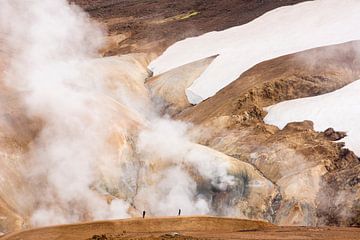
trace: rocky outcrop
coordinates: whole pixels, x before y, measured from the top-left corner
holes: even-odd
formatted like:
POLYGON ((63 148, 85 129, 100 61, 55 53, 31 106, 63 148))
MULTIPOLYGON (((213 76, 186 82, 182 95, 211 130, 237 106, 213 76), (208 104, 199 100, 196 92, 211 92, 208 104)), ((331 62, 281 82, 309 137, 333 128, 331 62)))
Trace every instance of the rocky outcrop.
POLYGON ((332 128, 329 128, 324 131, 324 136, 328 139, 332 141, 337 141, 347 136, 346 133, 347 132, 342 132, 336 131, 332 128))
POLYGON ((198 145, 198 147, 209 152, 211 154, 220 160, 220 162, 229 164, 228 174, 234 177, 234 184, 229 186, 225 189, 220 189, 210 185, 206 182, 200 181, 198 188, 199 194, 204 194, 210 201, 213 208, 214 214, 241 217, 245 217, 249 219, 265 219, 272 222, 273 212, 277 211, 276 200, 280 195, 278 187, 272 182, 262 175, 263 174, 250 164, 203 146, 198 145))

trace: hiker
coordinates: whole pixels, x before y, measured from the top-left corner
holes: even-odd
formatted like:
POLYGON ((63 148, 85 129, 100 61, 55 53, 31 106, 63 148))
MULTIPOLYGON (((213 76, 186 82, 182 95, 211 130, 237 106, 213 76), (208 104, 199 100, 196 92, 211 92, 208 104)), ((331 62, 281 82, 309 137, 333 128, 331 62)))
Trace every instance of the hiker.
POLYGON ((143 210, 142 217, 145 218, 145 216, 146 212, 144 211, 143 210))
POLYGON ((181 209, 179 209, 178 212, 178 216, 182 215, 181 214, 181 209))

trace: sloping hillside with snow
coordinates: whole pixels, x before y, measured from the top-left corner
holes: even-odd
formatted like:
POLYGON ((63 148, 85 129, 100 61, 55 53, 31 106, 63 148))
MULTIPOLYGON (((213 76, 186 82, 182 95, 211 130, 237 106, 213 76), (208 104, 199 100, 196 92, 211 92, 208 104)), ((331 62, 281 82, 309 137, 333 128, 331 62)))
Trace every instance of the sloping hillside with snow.
POLYGON ((307 98, 303 98, 282 102, 266 108, 268 112, 267 116, 264 119, 267 124, 272 124, 282 128, 287 124, 291 122, 298 122, 306 120, 310 120, 314 122, 314 128, 318 131, 324 131, 328 128, 331 127, 340 131, 346 131, 347 135, 343 140, 348 148, 354 151, 360 157, 360 104, 360 79, 336 91, 326 94, 307 98))
POLYGON ((343 144, 334 141, 342 138, 343 134, 335 131, 318 132, 314 131, 312 122, 291 122, 281 129, 263 122, 266 113, 263 108, 286 100, 315 96, 332 92, 360 78, 360 68, 359 41, 326 47, 323 47, 281 57, 260 63, 249 70, 235 81, 230 84, 209 99, 183 111, 176 118, 194 123, 194 131, 198 132, 200 127, 201 143, 239 159, 244 159, 257 167, 268 178, 279 186, 282 198, 280 207, 276 212, 274 222, 278 224, 313 225, 343 224, 348 225, 354 224, 347 216, 357 216, 357 203, 360 191, 360 184, 358 184, 360 163, 356 155, 347 149, 343 148, 343 144), (316 59, 316 61, 299 61, 299 59, 316 59), (341 213, 342 209, 350 214, 341 213))
POLYGON ((247 24, 218 32, 211 32, 198 37, 186 39, 175 44, 169 48, 157 59, 150 64, 149 68, 157 75, 182 65, 215 55, 219 55, 194 83, 185 91, 190 103, 196 104, 210 97, 236 79, 244 72, 257 63, 284 55, 322 46, 331 45, 345 42, 360 39, 359 23, 360 19, 360 1, 354 0, 318 0, 279 8, 269 12, 247 24))

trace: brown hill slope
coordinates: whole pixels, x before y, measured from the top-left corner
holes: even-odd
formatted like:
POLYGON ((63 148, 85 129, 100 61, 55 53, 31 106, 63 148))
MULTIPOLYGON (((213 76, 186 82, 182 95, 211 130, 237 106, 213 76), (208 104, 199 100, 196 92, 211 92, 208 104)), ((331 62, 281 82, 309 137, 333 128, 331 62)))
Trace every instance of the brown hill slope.
POLYGON ((201 123, 205 120, 212 118, 234 114, 239 115, 245 110, 249 110, 255 106, 257 107, 261 116, 248 115, 253 118, 262 117, 265 113, 261 108, 286 100, 318 95, 333 91, 342 87, 351 82, 360 78, 360 55, 358 49, 360 49, 360 42, 356 41, 337 45, 323 47, 281 57, 260 63, 247 71, 243 74, 235 81, 222 90, 213 97, 180 114, 179 118, 197 123, 201 123))
POLYGON ((154 51, 158 54, 175 42, 186 38, 196 36, 211 31, 217 31, 246 23, 275 8, 282 6, 295 4, 306 0, 283 0, 279 1, 267 0, 225 0, 221 1, 213 0, 185 0, 181 1, 171 0, 103 0, 70 0, 83 8, 95 19, 101 22, 105 23, 111 35, 120 34, 124 36, 118 45, 109 50, 107 54, 126 53, 137 51, 154 51))

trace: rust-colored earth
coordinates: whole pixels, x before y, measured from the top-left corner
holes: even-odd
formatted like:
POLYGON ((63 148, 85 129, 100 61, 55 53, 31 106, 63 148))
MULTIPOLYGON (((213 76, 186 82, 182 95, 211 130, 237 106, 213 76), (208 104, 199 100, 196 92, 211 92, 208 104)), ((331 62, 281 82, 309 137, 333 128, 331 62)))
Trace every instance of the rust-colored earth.
POLYGON ((294 239, 325 239, 329 240, 342 239, 346 239, 351 240, 360 239, 360 229, 352 228, 315 228, 293 227, 277 227, 266 222, 245 220, 228 218, 208 217, 169 217, 167 218, 153 218, 143 219, 137 218, 125 220, 95 222, 34 229, 26 231, 14 233, 4 236, 1 240, 53 240, 57 239, 76 240, 87 240, 91 239, 95 240, 146 239, 177 239, 181 240, 190 239, 294 239))

